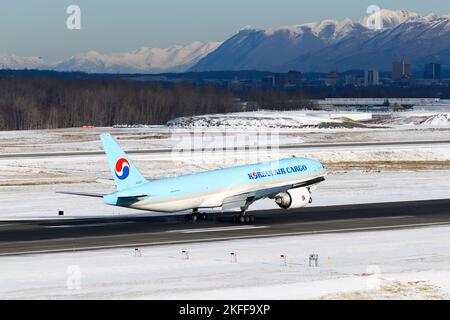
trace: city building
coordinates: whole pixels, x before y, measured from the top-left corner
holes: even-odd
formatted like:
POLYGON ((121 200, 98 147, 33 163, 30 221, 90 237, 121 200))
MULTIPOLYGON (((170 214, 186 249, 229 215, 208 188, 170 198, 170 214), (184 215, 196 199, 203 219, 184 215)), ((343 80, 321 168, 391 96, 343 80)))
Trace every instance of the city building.
POLYGON ((327 86, 337 86, 339 82, 339 73, 336 71, 332 71, 328 73, 327 77, 325 82, 327 86))
POLYGON ((288 76, 284 74, 276 74, 274 78, 274 83, 275 87, 280 88, 284 88, 288 83, 288 76))
POLYGON ((436 80, 440 80, 441 78, 441 65, 436 63, 427 63, 429 64, 425 64, 424 71, 424 78, 427 79, 436 80))
POLYGON ((407 80, 411 78, 411 63, 406 61, 396 61, 392 63, 392 79, 395 81, 407 80))
POLYGON ((301 85, 301 73, 297 71, 292 70, 288 72, 288 85, 293 87, 297 87, 301 85))
POLYGON ((373 69, 371 70, 366 70, 364 73, 364 86, 375 86, 379 85, 379 73, 377 70, 373 69))
POLYGON ((273 76, 264 76, 261 81, 261 84, 263 88, 273 88, 275 85, 275 77, 273 76))

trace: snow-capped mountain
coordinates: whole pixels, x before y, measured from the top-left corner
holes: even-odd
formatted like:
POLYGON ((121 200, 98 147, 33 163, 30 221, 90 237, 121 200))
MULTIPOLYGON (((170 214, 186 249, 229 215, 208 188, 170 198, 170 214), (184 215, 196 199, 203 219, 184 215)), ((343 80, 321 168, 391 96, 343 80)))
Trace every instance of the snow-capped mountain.
POLYGON ((222 70, 241 70, 250 69, 285 72, 291 69, 306 71, 320 71, 377 68, 381 70, 390 70, 392 60, 405 59, 411 61, 416 68, 421 64, 429 62, 439 62, 446 68, 450 68, 450 17, 431 14, 424 17, 412 12, 383 10, 379 14, 380 19, 379 28, 369 28, 368 18, 357 21, 346 19, 340 21, 334 20, 325 20, 321 22, 290 26, 284 26, 263 30, 246 27, 225 42, 213 52, 198 62, 191 70, 203 71, 222 70))
POLYGON ((367 30, 361 24, 355 23, 348 19, 342 21, 326 20, 319 23, 314 23, 292 26, 284 26, 265 30, 245 28, 226 41, 217 49, 203 59, 191 69, 199 71, 222 70, 243 70, 250 69, 270 71, 279 69, 279 66, 302 55, 318 50, 347 36, 354 33, 359 33, 367 30))
POLYGON ((0 69, 38 69, 45 65, 45 61, 39 57, 29 57, 19 56, 12 54, 5 55, 0 55, 0 69))
POLYGON ((219 46, 222 42, 212 42, 206 43, 198 42, 194 42, 185 46, 175 46, 163 49, 159 48, 143 48, 131 52, 104 54, 94 51, 77 54, 65 60, 58 62, 47 62, 40 58, 34 57, 21 57, 14 55, 0 55, 0 69, 48 69, 60 71, 80 71, 92 73, 147 73, 170 72, 181 72, 186 70, 219 46))
POLYGON ((175 46, 163 49, 157 48, 144 48, 131 52, 122 53, 102 54, 94 51, 78 54, 68 59, 54 65, 53 69, 64 71, 81 71, 95 73, 146 73, 169 72, 180 72, 186 70, 219 46, 221 42, 210 42, 205 44, 201 42, 194 42, 186 46, 175 46))

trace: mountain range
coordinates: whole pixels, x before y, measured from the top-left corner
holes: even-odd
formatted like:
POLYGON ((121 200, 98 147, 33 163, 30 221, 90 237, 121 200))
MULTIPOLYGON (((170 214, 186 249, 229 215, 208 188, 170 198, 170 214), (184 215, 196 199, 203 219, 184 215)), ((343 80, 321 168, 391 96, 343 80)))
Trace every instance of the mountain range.
POLYGON ((131 52, 104 54, 94 51, 77 54, 67 59, 57 62, 48 62, 39 57, 21 57, 13 54, 5 55, 0 55, 0 69, 28 69, 64 71, 79 71, 91 73, 150 73, 173 72, 182 72, 193 66, 201 59, 219 46, 222 42, 215 42, 203 43, 197 41, 185 46, 179 45, 167 48, 142 48, 131 52))
POLYGON ((38 57, 21 57, 14 55, 0 55, 0 68, 21 69, 48 69, 62 71, 82 71, 94 73, 145 73, 230 70, 257 70, 279 72, 285 72, 289 70, 298 70, 304 72, 377 68, 382 71, 389 71, 393 60, 407 60, 411 62, 414 70, 421 70, 424 64, 430 62, 441 63, 443 69, 450 69, 450 15, 439 16, 434 14, 422 16, 414 12, 382 10, 379 14, 380 22, 379 28, 371 28, 367 17, 358 21, 348 19, 340 20, 324 20, 319 22, 260 29, 245 27, 223 42, 211 42, 207 43, 195 42, 186 46, 176 46, 164 49, 154 48, 143 48, 132 52, 104 54, 93 51, 79 54, 59 62, 49 63, 38 57))

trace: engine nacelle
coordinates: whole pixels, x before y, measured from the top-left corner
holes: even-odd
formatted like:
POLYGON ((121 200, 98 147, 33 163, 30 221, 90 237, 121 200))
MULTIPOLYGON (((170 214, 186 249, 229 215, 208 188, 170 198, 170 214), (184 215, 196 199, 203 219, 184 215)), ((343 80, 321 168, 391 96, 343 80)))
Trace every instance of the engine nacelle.
POLYGON ((285 192, 280 193, 275 196, 275 201, 277 205, 284 209, 293 209, 300 208, 304 207, 310 203, 311 203, 311 197, 310 192, 306 187, 297 188, 291 189, 285 192))

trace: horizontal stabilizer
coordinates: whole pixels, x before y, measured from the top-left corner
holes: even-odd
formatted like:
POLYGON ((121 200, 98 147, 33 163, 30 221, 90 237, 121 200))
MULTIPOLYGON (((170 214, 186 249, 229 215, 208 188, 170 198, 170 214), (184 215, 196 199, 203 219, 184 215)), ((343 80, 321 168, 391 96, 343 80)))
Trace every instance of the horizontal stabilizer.
POLYGON ((115 195, 119 198, 132 198, 143 197, 147 197, 150 195, 144 194, 143 195, 142 190, 136 190, 131 189, 123 191, 118 191, 115 195))
POLYGON ((92 197, 103 198, 104 194, 94 193, 76 192, 57 192, 55 193, 62 194, 74 195, 81 196, 92 197))

